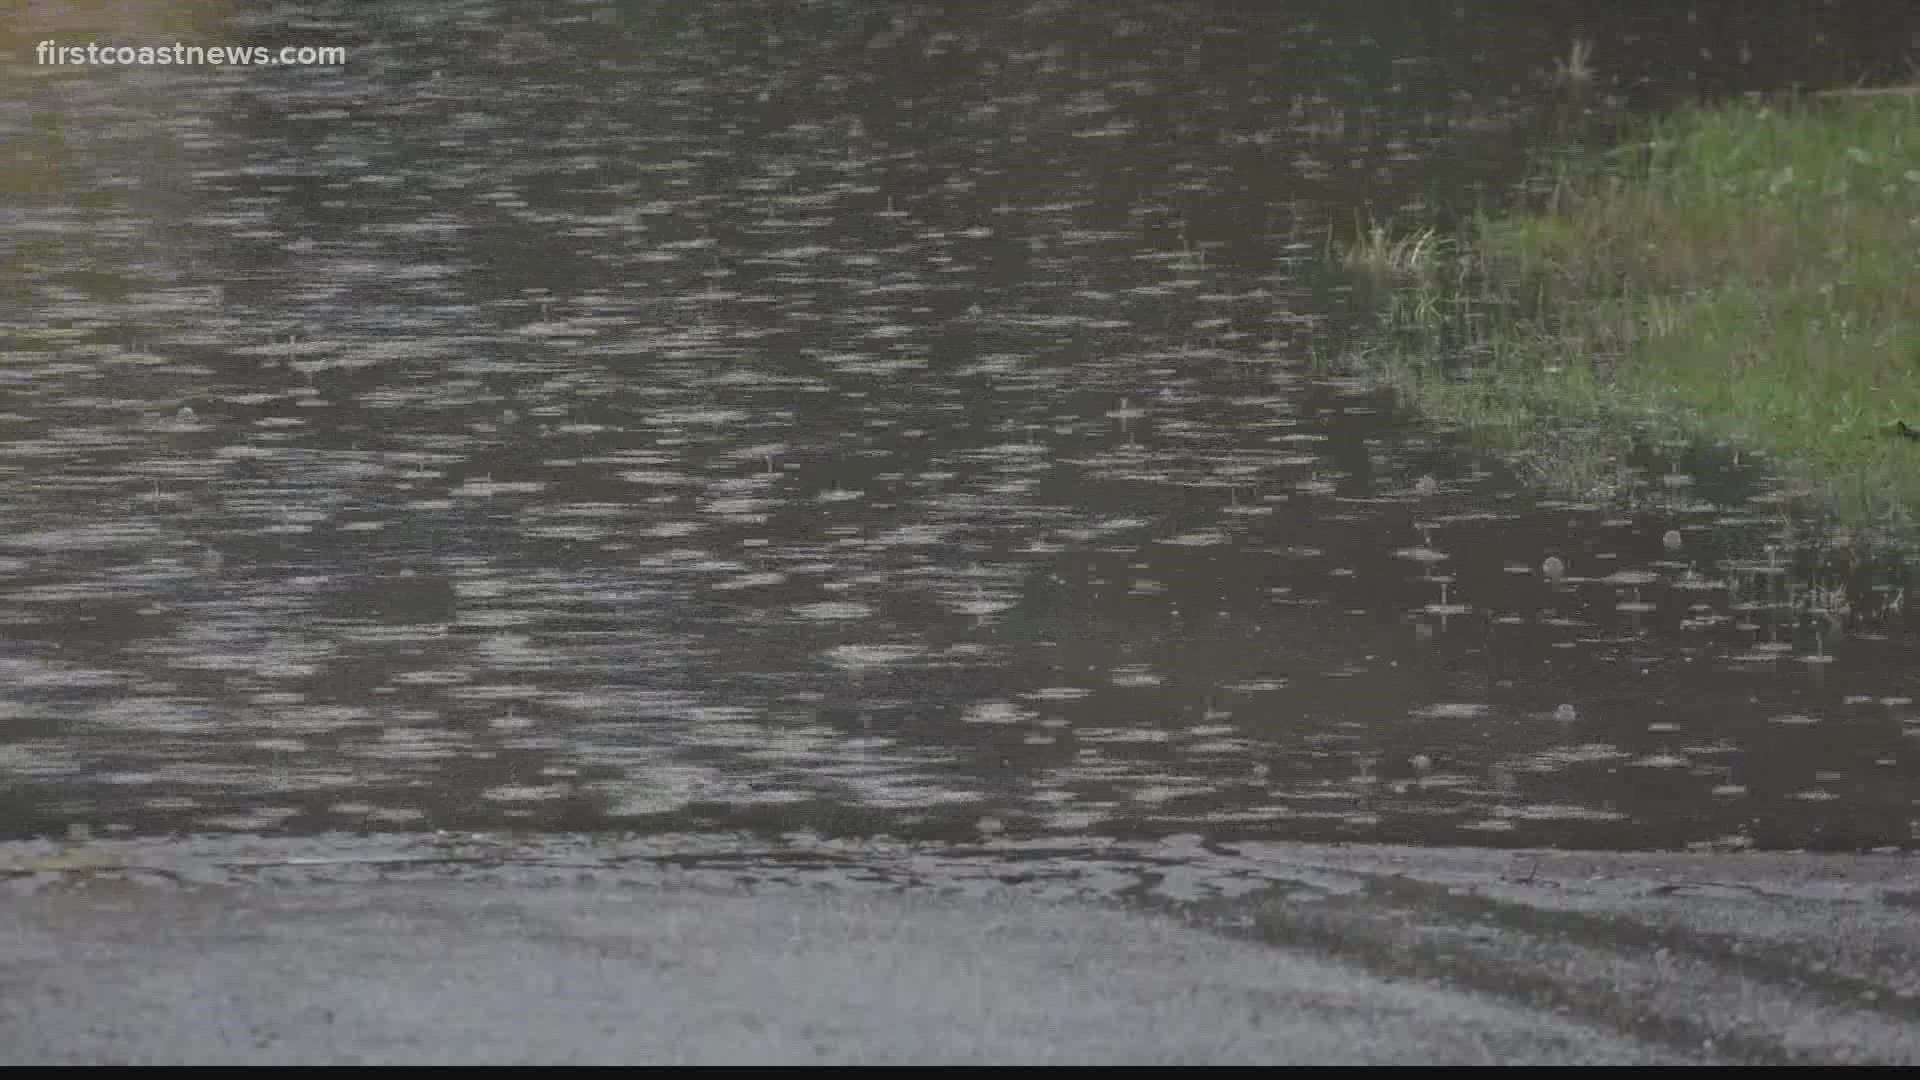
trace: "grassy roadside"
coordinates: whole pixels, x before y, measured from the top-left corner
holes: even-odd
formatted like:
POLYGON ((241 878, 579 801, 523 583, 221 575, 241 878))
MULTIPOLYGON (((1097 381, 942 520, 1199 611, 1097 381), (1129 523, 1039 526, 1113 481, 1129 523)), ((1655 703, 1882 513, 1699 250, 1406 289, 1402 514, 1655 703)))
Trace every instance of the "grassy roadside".
POLYGON ((1920 442, 1897 434, 1897 420, 1920 427, 1920 95, 1888 94, 1700 108, 1656 122, 1643 140, 1550 178, 1532 210, 1479 223, 1451 245, 1376 230, 1347 252, 1348 264, 1378 279, 1386 297, 1379 334, 1348 358, 1416 407, 1515 457, 1548 487, 1585 496, 1605 496, 1628 482, 1626 461, 1633 446, 1708 440, 1770 460, 1791 491, 1852 524, 1909 527, 1920 521, 1920 442))

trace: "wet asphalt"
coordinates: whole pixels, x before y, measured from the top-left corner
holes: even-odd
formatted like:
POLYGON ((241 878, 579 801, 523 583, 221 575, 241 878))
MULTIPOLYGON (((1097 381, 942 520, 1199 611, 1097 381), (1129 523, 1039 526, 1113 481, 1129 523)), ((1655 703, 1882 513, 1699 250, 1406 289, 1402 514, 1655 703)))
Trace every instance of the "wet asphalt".
MULTIPOLYGON (((345 841, 325 849, 205 843, 8 849, 0 860, 0 1060, 8 1064, 509 1063, 707 1064, 1068 1063, 1202 1064, 1909 1063, 1920 1061, 1920 923, 1909 861, 1896 857, 1622 856, 1270 845, 1223 853, 1200 879, 1145 869, 1125 888, 1062 859, 1011 873, 1008 852, 734 852, 719 861, 595 846, 530 846, 487 854, 345 841)), ((1109 860, 1141 871, 1166 853, 1145 849, 1109 860)))

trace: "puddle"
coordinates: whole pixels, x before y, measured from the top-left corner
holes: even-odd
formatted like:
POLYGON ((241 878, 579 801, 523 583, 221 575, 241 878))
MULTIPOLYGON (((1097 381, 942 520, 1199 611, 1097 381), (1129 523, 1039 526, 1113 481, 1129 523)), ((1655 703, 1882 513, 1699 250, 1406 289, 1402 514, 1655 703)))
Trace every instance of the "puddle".
MULTIPOLYGON (((497 47, 510 12, 447 2, 381 25, 312 24, 360 58, 346 70, 21 72, 0 124, 24 150, 6 207, 0 456, 0 831, 12 836, 178 831, 764 829, 938 837, 1161 836, 1600 846, 1910 847, 1914 840, 1918 672, 1903 563, 1867 560, 1778 512, 1775 492, 1710 462, 1657 462, 1637 506, 1544 500, 1361 385, 1311 375, 1352 306, 1321 265, 1327 233, 1363 212, 1443 213, 1506 191, 1555 110, 1532 68, 1565 51, 1550 19, 1480 29, 1436 14, 1403 28, 1361 4, 1231 13, 1149 5, 1098 25, 1045 2, 1008 17, 821 3, 772 15, 726 3, 675 16, 570 2, 514 50, 497 47)), ((1818 51, 1779 28, 1747 28, 1768 72, 1603 51, 1620 111, 1684 69, 1686 87, 1776 81, 1869 56, 1874 40, 1837 28, 1818 51)), ((1602 26, 1618 41, 1691 41, 1678 18, 1602 26)), ((266 7, 248 32, 286 25, 292 9, 266 7)))

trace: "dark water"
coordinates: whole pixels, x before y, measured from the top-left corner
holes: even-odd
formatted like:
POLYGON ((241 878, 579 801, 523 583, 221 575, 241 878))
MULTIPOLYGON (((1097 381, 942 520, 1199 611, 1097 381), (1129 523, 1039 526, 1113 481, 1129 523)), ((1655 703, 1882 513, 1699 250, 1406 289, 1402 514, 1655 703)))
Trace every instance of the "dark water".
POLYGON ((1360 384, 1315 374, 1357 315, 1326 246, 1368 215, 1429 222, 1500 203, 1554 137, 1680 97, 1895 73, 1911 41, 1904 5, 1685 7, 1343 4, 579 4, 234 5, 186 23, 70 33, 53 6, 9 34, 0 279, 0 832, 479 828, 806 829, 932 836, 1203 836, 1599 845, 1912 846, 1920 775, 1908 569, 1783 515, 1778 491, 1710 456, 1652 452, 1632 497, 1549 501, 1360 384), (183 33, 222 43, 347 45, 346 69, 33 69, 33 40, 166 42, 183 33), (1582 32, 1602 75, 1580 112, 1543 77, 1582 32))

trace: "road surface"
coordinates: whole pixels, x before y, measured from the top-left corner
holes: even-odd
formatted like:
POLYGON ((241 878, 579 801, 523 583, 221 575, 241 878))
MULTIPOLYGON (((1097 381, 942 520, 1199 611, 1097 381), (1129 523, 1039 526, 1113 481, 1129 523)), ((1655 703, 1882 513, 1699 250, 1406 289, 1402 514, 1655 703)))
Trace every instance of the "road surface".
POLYGON ((1920 889, 1909 858, 1729 854, 1642 856, 1272 845, 1211 848, 1190 839, 1072 849, 1011 842, 974 848, 721 838, 326 838, 292 841, 198 839, 0 846, 0 1063, 1144 1063, 1373 1063, 1920 1062, 1920 889))

